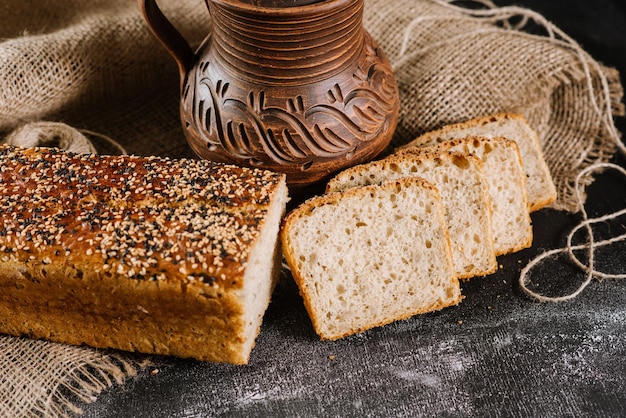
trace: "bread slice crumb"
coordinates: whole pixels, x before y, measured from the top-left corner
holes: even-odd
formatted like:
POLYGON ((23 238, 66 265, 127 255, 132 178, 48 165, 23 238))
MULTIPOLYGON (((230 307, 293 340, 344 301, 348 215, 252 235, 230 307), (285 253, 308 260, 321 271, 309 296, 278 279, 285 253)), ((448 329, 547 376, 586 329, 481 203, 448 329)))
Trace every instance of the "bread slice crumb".
POLYGON ((403 177, 418 176, 434 184, 441 194, 447 226, 449 231, 455 273, 460 278, 469 278, 494 273, 497 269, 496 255, 493 243, 490 195, 480 159, 468 153, 456 153, 441 150, 437 148, 427 149, 421 148, 395 155, 382 160, 356 166, 342 172, 329 181, 326 191, 338 191, 362 185, 375 184, 403 177))
POLYGON ((481 159, 490 196, 492 227, 495 254, 502 255, 518 251, 532 246, 533 233, 526 187, 526 179, 518 146, 516 142, 505 138, 468 137, 446 141, 426 148, 418 147, 408 147, 396 152, 396 155, 413 154, 422 154, 423 150, 435 148, 444 151, 460 152, 474 155, 481 159))
POLYGON ((284 221, 281 236, 285 257, 295 279, 316 332, 323 339, 334 340, 416 315, 458 304, 462 299, 459 282, 454 272, 449 238, 440 195, 434 186, 422 179, 413 177, 313 197, 293 210, 284 221))

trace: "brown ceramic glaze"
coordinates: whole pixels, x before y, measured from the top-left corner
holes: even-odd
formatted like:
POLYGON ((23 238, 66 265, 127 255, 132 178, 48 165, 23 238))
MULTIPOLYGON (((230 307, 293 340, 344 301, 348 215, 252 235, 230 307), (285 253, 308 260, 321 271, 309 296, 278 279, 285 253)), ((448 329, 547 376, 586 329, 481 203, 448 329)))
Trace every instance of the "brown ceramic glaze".
POLYGON ((188 142, 199 156, 212 160, 263 168, 286 173, 291 189, 299 189, 325 178, 340 169, 372 159, 388 145, 397 123, 399 107, 398 90, 393 72, 386 58, 362 25, 363 0, 247 0, 207 0, 214 29, 194 55, 184 39, 160 12, 154 0, 138 0, 150 27, 178 64, 181 75, 181 117, 188 142))

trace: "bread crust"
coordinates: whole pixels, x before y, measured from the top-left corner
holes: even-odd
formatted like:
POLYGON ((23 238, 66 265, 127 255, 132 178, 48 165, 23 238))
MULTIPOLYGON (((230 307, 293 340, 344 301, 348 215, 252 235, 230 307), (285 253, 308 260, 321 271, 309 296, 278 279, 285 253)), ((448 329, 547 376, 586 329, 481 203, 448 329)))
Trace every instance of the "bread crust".
POLYGON ((512 120, 519 121, 525 132, 531 139, 531 143, 527 144, 529 150, 534 156, 534 163, 537 165, 535 173, 526 173, 534 175, 542 179, 545 183, 545 188, 541 194, 537 194, 529 195, 530 211, 533 212, 548 206, 556 200, 557 196, 557 192, 551 176, 549 168, 545 161, 541 145, 536 131, 531 128, 526 119, 522 114, 510 112, 503 112, 492 115, 477 117, 473 119, 457 123, 450 124, 436 130, 424 133, 409 143, 398 148, 398 150, 411 146, 423 146, 433 142, 439 138, 447 135, 451 132, 457 131, 461 131, 505 120, 512 120))
MULTIPOLYGON (((446 134, 452 131, 462 130, 478 126, 483 126, 488 124, 497 122, 504 119, 513 119, 527 124, 527 120, 522 114, 510 112, 502 112, 491 115, 481 116, 468 120, 460 122, 448 124, 438 129, 424 133, 415 139, 410 143, 397 148, 400 149, 412 146, 418 146, 427 144, 443 134, 446 134)), ((539 148, 540 144, 536 132, 533 136, 534 141, 539 148)))
MULTIPOLYGON (((243 364, 247 362, 252 343, 245 336, 243 295, 246 291, 246 268, 250 255, 265 229, 268 212, 286 191, 284 175, 195 160, 174 160, 152 157, 77 155, 49 149, 23 149, 4 146, 0 148, 0 193, 3 197, 0 207, 0 332, 73 344, 243 364)), ((267 287, 274 287, 276 274, 267 271, 267 287)), ((274 268, 280 251, 275 248, 268 256, 274 258, 274 268)))

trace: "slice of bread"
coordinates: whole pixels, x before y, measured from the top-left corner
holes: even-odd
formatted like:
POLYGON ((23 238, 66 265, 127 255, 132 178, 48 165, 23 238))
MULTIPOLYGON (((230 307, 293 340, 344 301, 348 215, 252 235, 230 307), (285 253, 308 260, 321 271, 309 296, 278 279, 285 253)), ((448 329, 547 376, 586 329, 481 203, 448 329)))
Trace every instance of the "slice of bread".
MULTIPOLYGON (((533 237, 532 227, 526 190, 526 180, 518 147, 514 141, 503 138, 470 137, 443 142, 435 147, 441 150, 458 152, 476 155, 483 161, 483 167, 489 190, 492 215, 492 230, 496 255, 511 253, 531 246, 533 237)), ((412 153, 421 154, 423 149, 429 149, 433 148, 408 147, 396 152, 397 155, 412 153)))
POLYGON ((459 283, 453 271, 449 239, 441 200, 437 189, 425 180, 414 177, 314 197, 294 209, 284 221, 281 236, 285 257, 300 291, 316 332, 323 339, 336 339, 418 314, 437 310, 459 303, 462 299, 459 283))
POLYGON ((493 245, 491 211, 491 207, 487 182, 483 172, 481 160, 475 156, 432 149, 421 149, 412 153, 391 156, 386 159, 356 166, 343 171, 328 182, 327 192, 340 191, 353 187, 371 184, 379 184, 386 181, 411 176, 419 176, 434 184, 441 194, 450 237, 455 273, 460 279, 491 274, 497 270, 496 256, 493 245))
POLYGON ((476 118, 465 122, 449 125, 435 131, 428 132, 405 146, 421 146, 434 145, 449 140, 472 136, 491 137, 503 137, 513 140, 518 144, 527 178, 528 199, 531 213, 549 205, 555 201, 557 194, 549 169, 545 161, 541 147, 536 132, 532 129, 523 116, 519 114, 503 113, 492 116, 476 118))

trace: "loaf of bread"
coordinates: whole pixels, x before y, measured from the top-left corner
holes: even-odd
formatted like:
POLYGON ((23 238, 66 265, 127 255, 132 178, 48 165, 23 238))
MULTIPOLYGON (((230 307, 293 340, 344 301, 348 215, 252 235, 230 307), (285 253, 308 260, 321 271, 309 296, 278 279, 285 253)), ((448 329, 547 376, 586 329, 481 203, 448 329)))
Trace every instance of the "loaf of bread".
POLYGON ((416 149, 412 152, 393 155, 385 159, 352 167, 341 172, 327 183, 327 192, 339 191, 363 185, 376 184, 403 177, 418 176, 433 184, 440 192, 450 237, 453 262, 455 273, 460 279, 491 274, 497 270, 496 256, 493 244, 491 206, 487 182, 483 172, 481 159, 469 154, 453 153, 436 148, 428 149, 416 149))
POLYGON ((247 362, 276 281, 281 253, 278 240, 279 227, 288 200, 284 175, 202 161, 123 156, 117 157, 73 154, 51 149, 34 148, 26 149, 2 146, 0 155, 0 332, 66 343, 194 358, 202 360, 242 364, 247 362))
POLYGON ((453 269, 449 238, 441 199, 437 190, 433 185, 420 178, 412 177, 388 182, 378 185, 364 186, 314 197, 294 209, 285 219, 281 233, 284 253, 315 329, 321 339, 336 339, 418 314, 432 311, 456 304, 461 300, 460 286, 453 269))
POLYGON ((423 149, 430 149, 434 147, 440 150, 457 152, 474 155, 481 159, 489 191, 492 216, 492 228, 495 254, 500 255, 515 252, 531 246, 533 238, 532 227, 527 196, 526 179, 518 147, 514 141, 502 138, 468 137, 443 142, 432 147, 423 148, 419 147, 408 147, 398 151, 396 155, 423 153, 423 149))
POLYGON ((527 177, 528 199, 531 213, 549 205, 555 201, 557 193, 548 167, 543 156, 543 152, 536 133, 521 114, 502 113, 493 116, 481 117, 464 122, 446 126, 438 130, 429 132, 417 138, 405 146, 421 146, 432 145, 449 140, 472 136, 489 137, 503 137, 515 141, 518 145, 522 157, 523 167, 527 177))

